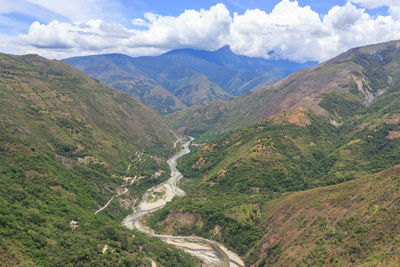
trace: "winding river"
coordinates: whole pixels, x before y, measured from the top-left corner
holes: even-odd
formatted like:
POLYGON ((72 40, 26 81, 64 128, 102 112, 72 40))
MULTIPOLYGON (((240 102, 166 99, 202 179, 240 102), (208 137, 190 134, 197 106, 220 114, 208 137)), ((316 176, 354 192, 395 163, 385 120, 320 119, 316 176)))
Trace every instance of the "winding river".
POLYGON ((176 169, 177 160, 190 152, 189 145, 195 139, 190 136, 190 140, 183 144, 182 149, 179 153, 170 158, 167 162, 171 171, 171 177, 165 182, 151 188, 144 194, 143 199, 138 205, 132 214, 128 215, 121 223, 128 228, 137 230, 151 236, 159 238, 165 242, 180 248, 193 255, 199 258, 208 266, 244 266, 242 259, 233 252, 226 248, 221 244, 217 242, 199 237, 193 236, 158 235, 141 223, 141 220, 144 216, 164 207, 166 203, 172 200, 174 196, 182 196, 186 193, 177 186, 177 182, 184 176, 176 169))

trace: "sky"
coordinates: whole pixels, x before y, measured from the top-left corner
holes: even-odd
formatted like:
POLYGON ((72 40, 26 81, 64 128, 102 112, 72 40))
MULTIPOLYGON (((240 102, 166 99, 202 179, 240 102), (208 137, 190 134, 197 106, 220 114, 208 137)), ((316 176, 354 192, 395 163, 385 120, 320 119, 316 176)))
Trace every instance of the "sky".
POLYGON ((229 44, 234 53, 255 57, 287 59, 299 62, 314 60, 323 61, 335 56, 353 47, 400 39, 400 0, 331 0, 327 1, 315 0, 227 0, 223 1, 199 0, 67 0, 0 0, 0 52, 15 54, 35 53, 50 58, 62 59, 66 57, 108 53, 123 53, 131 56, 158 55, 173 49, 187 48, 213 50, 229 44))

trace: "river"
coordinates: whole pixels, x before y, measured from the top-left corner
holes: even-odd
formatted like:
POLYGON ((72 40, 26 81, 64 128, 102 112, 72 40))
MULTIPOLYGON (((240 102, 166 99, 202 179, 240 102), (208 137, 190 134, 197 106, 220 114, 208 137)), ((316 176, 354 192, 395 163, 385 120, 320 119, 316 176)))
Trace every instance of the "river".
POLYGON ((190 136, 190 140, 184 143, 181 151, 170 158, 167 162, 171 171, 171 177, 163 183, 148 189, 144 195, 142 200, 135 209, 133 213, 127 216, 121 223, 129 229, 135 229, 151 236, 159 238, 165 242, 180 248, 189 253, 199 258, 208 266, 227 266, 231 267, 240 266, 244 266, 242 259, 236 254, 217 242, 199 237, 193 236, 158 235, 141 223, 141 220, 144 216, 164 207, 166 203, 172 200, 174 196, 182 196, 186 193, 177 186, 177 182, 184 177, 176 168, 177 160, 190 152, 190 143, 195 139, 190 136))

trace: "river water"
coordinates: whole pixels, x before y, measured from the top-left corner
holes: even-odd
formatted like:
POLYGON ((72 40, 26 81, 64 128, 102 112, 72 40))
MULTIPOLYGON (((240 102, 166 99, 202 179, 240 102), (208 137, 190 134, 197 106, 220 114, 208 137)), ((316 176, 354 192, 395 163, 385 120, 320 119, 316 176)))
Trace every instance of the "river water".
POLYGON ((183 144, 181 151, 170 158, 167 162, 171 171, 171 177, 165 182, 149 189, 145 193, 142 200, 135 209, 133 213, 127 216, 121 223, 129 229, 135 229, 151 236, 159 238, 165 242, 180 248, 193 255, 199 258, 208 266, 227 266, 231 267, 240 266, 244 266, 242 259, 237 255, 223 246, 223 245, 214 241, 194 236, 184 236, 158 235, 141 223, 141 220, 144 216, 164 207, 166 203, 172 200, 174 196, 182 196, 186 193, 177 186, 177 182, 184 177, 176 168, 177 160, 190 152, 189 145, 195 139, 190 136, 190 140, 183 144))

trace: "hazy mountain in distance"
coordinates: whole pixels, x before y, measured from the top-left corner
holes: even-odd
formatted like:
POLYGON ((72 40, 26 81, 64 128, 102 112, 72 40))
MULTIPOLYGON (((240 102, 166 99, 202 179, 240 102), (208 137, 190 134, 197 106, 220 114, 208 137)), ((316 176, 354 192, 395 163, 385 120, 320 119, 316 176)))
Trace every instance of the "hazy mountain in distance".
POLYGON ((189 49, 173 50, 159 56, 149 56, 133 58, 122 54, 112 54, 69 58, 64 61, 111 86, 128 93, 146 104, 151 106, 161 113, 166 114, 184 108, 182 102, 191 105, 199 103, 199 99, 203 102, 219 99, 223 99, 239 95, 254 88, 270 84, 297 70, 315 65, 315 62, 298 63, 285 60, 269 60, 236 55, 227 46, 215 51, 208 51, 189 49), (191 81, 197 83, 198 79, 194 77, 203 77, 209 80, 208 86, 201 86, 204 98, 199 98, 198 86, 187 84, 191 81), (185 87, 184 100, 177 93, 181 87, 185 87), (163 89, 167 90, 170 94, 166 93, 163 89), (189 91, 190 87, 194 91, 189 91), (190 99, 192 95, 194 99, 190 99))
POLYGON ((75 58, 63 60, 66 62, 81 70, 95 78, 100 80, 106 84, 127 93, 147 105, 152 107, 161 114, 167 114, 181 109, 187 106, 180 100, 156 82, 148 77, 143 73, 131 62, 131 58, 127 56, 119 54, 113 54, 109 55, 104 55, 75 58))

